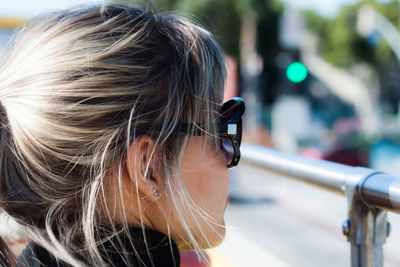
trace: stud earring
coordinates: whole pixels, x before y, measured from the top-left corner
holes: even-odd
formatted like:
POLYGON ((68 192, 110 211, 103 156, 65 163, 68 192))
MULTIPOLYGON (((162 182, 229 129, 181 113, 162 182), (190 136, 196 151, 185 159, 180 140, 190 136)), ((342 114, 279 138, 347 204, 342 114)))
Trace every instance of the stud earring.
POLYGON ((143 200, 147 199, 146 198, 146 195, 143 194, 140 198, 143 200))
POLYGON ((157 189, 153 189, 153 194, 154 196, 158 196, 159 194, 158 190, 157 189))

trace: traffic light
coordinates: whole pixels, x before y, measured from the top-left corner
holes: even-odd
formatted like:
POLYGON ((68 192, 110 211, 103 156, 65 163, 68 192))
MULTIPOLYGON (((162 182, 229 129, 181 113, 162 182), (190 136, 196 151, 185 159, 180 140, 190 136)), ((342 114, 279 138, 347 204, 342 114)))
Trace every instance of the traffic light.
POLYGON ((299 83, 303 81, 307 78, 308 73, 307 69, 303 63, 297 61, 289 64, 286 69, 286 76, 289 81, 295 83, 299 83))
POLYGON ((299 49, 292 49, 290 50, 284 50, 276 56, 276 61, 278 72, 278 90, 277 94, 295 94, 302 95, 306 93, 309 85, 309 81, 312 76, 307 67, 303 62, 300 53, 299 49))

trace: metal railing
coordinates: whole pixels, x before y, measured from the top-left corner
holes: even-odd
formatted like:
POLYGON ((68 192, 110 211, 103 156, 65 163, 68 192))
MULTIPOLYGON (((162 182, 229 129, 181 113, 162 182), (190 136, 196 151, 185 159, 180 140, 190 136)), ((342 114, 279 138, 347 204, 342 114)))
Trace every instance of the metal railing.
POLYGON ((292 178, 344 196, 348 199, 348 219, 343 222, 343 231, 351 245, 351 267, 374 267, 383 266, 383 246, 390 231, 390 225, 387 221, 387 211, 400 213, 400 179, 374 170, 362 167, 354 167, 322 160, 318 160, 281 152, 271 149, 248 144, 241 144, 241 160, 247 163, 284 176, 288 178, 292 178))

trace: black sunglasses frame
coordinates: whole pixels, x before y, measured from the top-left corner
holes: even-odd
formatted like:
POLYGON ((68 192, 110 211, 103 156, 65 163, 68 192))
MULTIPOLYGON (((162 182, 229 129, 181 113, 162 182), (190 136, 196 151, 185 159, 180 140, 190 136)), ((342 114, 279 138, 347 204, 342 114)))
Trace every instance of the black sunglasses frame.
MULTIPOLYGON (((240 148, 242 136, 242 117, 245 111, 245 106, 244 101, 241 97, 236 97, 229 100, 222 105, 220 112, 220 122, 216 123, 217 134, 221 137, 221 149, 223 149, 226 155, 230 154, 224 146, 223 139, 228 139, 232 147, 233 153, 232 155, 228 155, 231 157, 229 164, 227 161, 227 167, 232 168, 238 165, 240 158, 240 148)), ((201 124, 181 124, 180 129, 180 133, 186 133, 192 130, 192 134, 200 136, 205 134, 201 124)))

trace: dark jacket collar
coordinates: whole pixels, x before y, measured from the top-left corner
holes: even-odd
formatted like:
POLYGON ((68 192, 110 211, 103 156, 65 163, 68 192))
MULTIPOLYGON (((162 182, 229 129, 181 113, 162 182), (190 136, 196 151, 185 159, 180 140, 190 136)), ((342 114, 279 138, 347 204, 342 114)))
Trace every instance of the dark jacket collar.
MULTIPOLYGON (((175 243, 162 233, 153 230, 145 229, 145 235, 148 246, 148 251, 144 242, 144 236, 141 228, 131 227, 129 231, 132 238, 131 241, 126 235, 120 234, 105 242, 100 248, 103 258, 108 259, 110 266, 145 266, 180 267, 180 262, 179 252, 175 243), (126 257, 121 256, 121 251, 124 256, 126 257)), ((32 241, 24 250, 18 259, 16 266, 33 266, 37 267, 42 266, 70 266, 61 262, 57 263, 56 259, 46 250, 32 241)), ((85 257, 83 255, 83 262, 85 257)))

